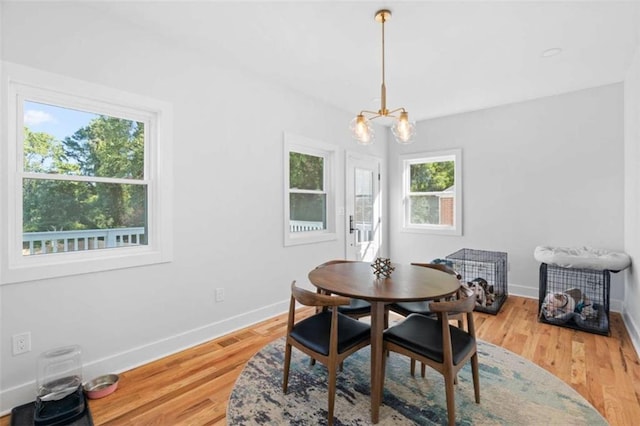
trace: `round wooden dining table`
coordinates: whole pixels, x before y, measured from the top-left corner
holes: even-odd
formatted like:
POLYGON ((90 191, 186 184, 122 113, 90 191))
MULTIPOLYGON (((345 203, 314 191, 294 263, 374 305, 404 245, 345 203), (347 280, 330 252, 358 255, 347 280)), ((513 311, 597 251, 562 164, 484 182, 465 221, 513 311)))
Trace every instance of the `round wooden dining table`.
POLYGON ((415 265, 393 264, 394 269, 389 277, 376 277, 370 262, 345 262, 329 264, 312 270, 308 275, 310 282, 318 288, 328 293, 366 300, 371 303, 371 417, 372 423, 378 423, 384 383, 383 363, 384 359, 383 344, 385 305, 396 302, 440 299, 451 295, 459 289, 460 283, 455 276, 433 269, 415 265))

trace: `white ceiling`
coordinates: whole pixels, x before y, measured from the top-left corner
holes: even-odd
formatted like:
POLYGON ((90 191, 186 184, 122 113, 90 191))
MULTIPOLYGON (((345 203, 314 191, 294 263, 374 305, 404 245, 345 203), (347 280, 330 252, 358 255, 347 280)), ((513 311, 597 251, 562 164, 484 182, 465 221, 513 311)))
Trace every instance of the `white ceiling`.
POLYGON ((210 56, 225 66, 238 66, 353 113, 366 109, 378 110, 381 79, 381 26, 372 19, 377 9, 388 8, 394 14, 386 26, 386 83, 389 108, 406 107, 412 119, 418 120, 478 109, 622 81, 637 42, 638 2, 594 1, 559 2, 485 1, 458 2, 446 1, 425 2, 377 1, 274 1, 124 2, 97 2, 92 5, 136 24, 168 42, 172 41, 210 56), (544 59, 541 52, 554 46, 564 49, 560 55, 544 59))

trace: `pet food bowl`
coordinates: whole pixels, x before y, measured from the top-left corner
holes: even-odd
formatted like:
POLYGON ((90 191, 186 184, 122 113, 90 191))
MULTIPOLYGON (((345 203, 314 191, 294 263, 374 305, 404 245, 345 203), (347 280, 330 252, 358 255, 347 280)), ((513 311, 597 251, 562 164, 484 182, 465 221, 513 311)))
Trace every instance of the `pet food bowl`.
POLYGON ((96 378, 84 384, 83 388, 86 394, 89 399, 98 399, 106 396, 114 392, 117 388, 119 377, 115 374, 108 374, 96 378))

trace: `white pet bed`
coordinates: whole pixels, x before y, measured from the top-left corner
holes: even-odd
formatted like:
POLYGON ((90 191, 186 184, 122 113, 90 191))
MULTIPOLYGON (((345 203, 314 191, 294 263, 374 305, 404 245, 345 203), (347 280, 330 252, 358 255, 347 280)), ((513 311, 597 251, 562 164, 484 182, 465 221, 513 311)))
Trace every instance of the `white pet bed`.
POLYGON ((620 271, 628 267, 631 262, 630 258, 626 253, 588 247, 577 247, 579 248, 563 247, 538 246, 535 250, 534 255, 535 259, 539 262, 567 268, 620 271))

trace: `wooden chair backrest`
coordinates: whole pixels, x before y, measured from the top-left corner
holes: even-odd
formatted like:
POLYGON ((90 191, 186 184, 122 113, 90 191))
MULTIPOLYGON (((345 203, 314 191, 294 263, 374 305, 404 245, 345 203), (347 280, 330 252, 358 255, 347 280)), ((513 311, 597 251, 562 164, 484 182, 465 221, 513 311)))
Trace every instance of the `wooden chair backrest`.
POLYGON ((294 280, 291 285, 291 294, 293 299, 306 306, 330 306, 349 305, 350 301, 350 298, 342 296, 335 296, 315 293, 296 286, 296 282, 294 280))
POLYGON ((430 303, 430 311, 437 313, 464 313, 462 312, 470 313, 474 310, 476 301, 475 295, 475 291, 466 287, 461 287, 459 291, 461 296, 458 299, 454 300, 435 302, 430 303))
POLYGON ((467 329, 466 332, 475 338, 475 328, 473 314, 476 304, 476 290, 462 285, 458 291, 458 298, 454 300, 450 300, 430 303, 430 310, 438 315, 439 318, 442 322, 445 347, 450 352, 451 339, 449 331, 449 319, 458 319, 458 328, 462 329, 462 317, 466 316, 467 329))
POLYGON ((341 259, 334 259, 336 260, 331 260, 323 263, 317 266, 316 269, 331 265, 335 264, 346 263, 352 263, 356 262, 356 261, 341 259))
POLYGON ((460 274, 456 273, 454 270, 443 264, 425 263, 419 263, 415 262, 410 265, 425 267, 442 271, 451 275, 455 275, 457 279, 461 279, 462 278, 460 274))

